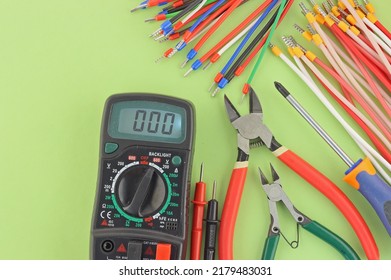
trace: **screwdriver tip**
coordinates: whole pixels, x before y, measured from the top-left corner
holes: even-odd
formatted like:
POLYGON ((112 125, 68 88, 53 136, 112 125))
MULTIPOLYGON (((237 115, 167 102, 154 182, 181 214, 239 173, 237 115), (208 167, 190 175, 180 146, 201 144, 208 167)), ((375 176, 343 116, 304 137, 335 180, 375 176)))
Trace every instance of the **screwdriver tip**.
POLYGON ((275 87, 281 94, 281 96, 282 94, 284 98, 287 98, 290 94, 290 93, 282 84, 277 81, 274 82, 275 87))

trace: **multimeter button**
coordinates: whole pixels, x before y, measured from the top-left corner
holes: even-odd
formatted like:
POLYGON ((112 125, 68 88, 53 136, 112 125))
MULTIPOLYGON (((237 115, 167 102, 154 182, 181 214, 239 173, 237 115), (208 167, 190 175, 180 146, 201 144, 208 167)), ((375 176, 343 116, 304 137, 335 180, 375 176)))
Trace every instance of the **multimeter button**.
POLYGON ((159 243, 157 244, 156 253, 156 260, 170 260, 171 252, 171 244, 167 244, 159 243))
POLYGON ((173 165, 178 166, 182 163, 182 161, 181 157, 177 156, 174 156, 171 161, 172 161, 173 165))
POLYGON ((142 243, 140 242, 130 242, 128 243, 128 247, 127 254, 128 260, 141 260, 142 252, 142 243))
POLYGON ((115 143, 108 142, 104 144, 106 145, 105 146, 104 150, 106 154, 110 154, 115 152, 118 149, 119 145, 115 143))

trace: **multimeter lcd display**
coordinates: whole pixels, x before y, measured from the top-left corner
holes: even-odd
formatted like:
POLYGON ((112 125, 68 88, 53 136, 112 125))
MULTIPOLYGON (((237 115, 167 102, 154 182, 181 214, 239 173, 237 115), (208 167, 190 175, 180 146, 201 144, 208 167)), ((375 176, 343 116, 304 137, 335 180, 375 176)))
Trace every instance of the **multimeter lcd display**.
POLYGON ((182 108, 174 105, 151 101, 124 101, 113 104, 108 129, 109 135, 113 138, 125 139, 143 141, 163 142, 176 143, 181 143, 184 141, 186 132, 185 129, 186 111, 182 108))

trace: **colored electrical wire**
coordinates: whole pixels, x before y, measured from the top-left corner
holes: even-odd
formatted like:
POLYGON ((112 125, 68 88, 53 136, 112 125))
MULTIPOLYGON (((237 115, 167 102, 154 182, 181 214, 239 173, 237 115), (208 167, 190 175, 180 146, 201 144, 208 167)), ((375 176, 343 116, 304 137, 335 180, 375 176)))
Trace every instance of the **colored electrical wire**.
POLYGON ((242 53, 232 66, 233 67, 229 68, 238 54, 241 49, 244 45, 240 44, 234 54, 226 65, 216 76, 214 80, 217 85, 211 96, 214 96, 230 82, 234 76, 235 71, 256 45, 264 36, 270 28, 275 20, 277 16, 277 11, 272 17, 266 24, 242 53))
MULTIPOLYGON (((348 70, 347 70, 345 65, 339 57, 336 52, 333 48, 328 37, 318 24, 315 19, 305 6, 301 4, 301 7, 306 14, 307 18, 311 24, 319 34, 322 38, 328 47, 327 52, 325 48, 324 49, 327 56, 329 60, 335 59, 336 62, 342 70, 344 74, 348 79, 361 94, 363 94, 363 90, 352 76, 348 70), (328 55, 328 50, 330 52, 328 55)), ((365 110, 382 130, 386 135, 388 134, 387 138, 391 139, 390 137, 391 135, 384 126, 383 124, 372 111, 366 103, 360 102, 360 105, 364 106, 365 110)), ((338 34, 343 34, 343 32, 337 27, 332 20, 328 25, 338 34)), ((354 50, 354 47, 349 47, 349 49, 354 50)), ((361 100, 356 98, 357 101, 361 100)), ((341 42, 345 44, 345 41, 341 42)))
POLYGON ((357 26, 362 30, 376 51, 379 55, 383 63, 386 67, 389 73, 391 74, 391 66, 379 46, 373 38, 373 35, 368 29, 356 11, 350 4, 347 0, 340 0, 345 6, 349 11, 351 15, 355 18, 357 22, 357 26))
MULTIPOLYGON (((359 52, 353 47, 349 47, 349 46, 346 48, 348 52, 351 52, 351 56, 354 61, 359 68, 368 82, 376 96, 386 112, 391 118, 391 109, 385 101, 383 97, 379 91, 377 87, 373 82, 366 69, 362 66, 361 62, 357 59, 357 56, 361 56, 360 52, 359 52)), ((333 30, 337 33, 343 44, 348 44, 346 39, 344 37, 344 33, 337 28, 333 30)), ((391 137, 389 138, 391 142, 391 137)), ((376 73, 379 74, 380 76, 380 73, 376 73)), ((391 136, 391 132, 390 135, 391 136)))
MULTIPOLYGON (((228 80, 224 78, 223 77, 230 67, 234 62, 236 58, 247 43, 247 42, 258 27, 263 21, 266 17, 273 9, 276 5, 278 1, 279 0, 273 0, 273 2, 267 7, 265 11, 258 19, 253 27, 251 28, 242 41, 236 49, 231 57, 227 62, 223 68, 219 73, 218 75, 222 77, 223 78, 219 80, 218 85, 212 94, 212 96, 215 96, 218 91, 225 87, 225 86, 228 82, 228 80)), ((265 33, 266 33, 266 29, 262 35, 262 38, 265 33)), ((273 23, 274 21, 276 17, 273 17, 273 23)))
MULTIPOLYGON (((248 92, 249 85, 250 85, 259 67, 260 63, 261 63, 267 48, 262 48, 261 52, 255 64, 245 85, 244 86, 243 91, 242 89, 243 94, 247 94, 248 92)), ((265 44, 268 45, 274 33, 277 26, 277 24, 281 16, 287 1, 286 0, 282 0, 278 12, 276 19, 273 24, 271 28, 270 33, 268 36, 265 44)))
MULTIPOLYGON (((201 16, 197 19, 197 20, 184 35, 182 40, 185 42, 189 40, 191 38, 192 34, 196 29, 205 19, 208 16, 213 12, 221 5, 227 0, 220 0, 217 2, 201 16)), ((183 68, 187 62, 187 60, 184 60, 186 61, 182 64, 181 68, 183 68)))
POLYGON ((234 10, 240 5, 243 0, 232 0, 230 3, 232 2, 231 6, 225 12, 214 25, 197 43, 190 51, 187 55, 187 59, 191 60, 192 59, 196 56, 199 50, 205 43, 209 38, 221 25, 234 10))
MULTIPOLYGON (((266 41, 266 37, 269 37, 270 31, 269 31, 259 43, 255 48, 249 55, 246 59, 235 71, 235 76, 240 76, 252 60, 264 45, 266 41)), ((277 26, 280 24, 285 17, 288 12, 294 1, 295 0, 289 0, 286 5, 286 7, 281 16, 277 24, 277 26)))
POLYGON ((273 0, 267 0, 254 11, 241 23, 234 29, 228 34, 218 43, 204 55, 199 59, 195 60, 191 66, 193 70, 196 70, 200 68, 205 61, 206 61, 214 54, 220 49, 224 46, 233 38, 248 24, 259 14, 263 11, 262 10, 273 0))
MULTIPOLYGON (((378 152, 371 147, 344 119, 337 111, 324 95, 314 82, 310 79, 298 68, 280 51, 273 52, 278 56, 296 73, 315 94, 318 98, 323 104, 345 129, 351 135, 353 139, 360 147, 364 147, 363 152, 374 162, 376 161, 372 158, 375 156, 388 170, 391 170, 391 165, 383 158, 378 154, 378 152)), ((348 102, 335 88, 327 79, 323 79, 325 80, 327 86, 335 92, 343 102, 353 110, 358 110, 348 102)), ((325 77, 314 67, 310 67, 312 63, 308 65, 317 77, 325 77)))
POLYGON ((184 38, 176 45, 175 49, 176 51, 180 51, 185 47, 186 47, 189 42, 202 30, 212 21, 218 18, 218 20, 214 22, 214 24, 209 28, 208 33, 212 28, 216 27, 215 26, 224 15, 225 13, 229 8, 232 4, 232 1, 230 1, 225 4, 216 11, 209 16, 211 17, 209 17, 197 26, 195 30, 190 34, 184 38))

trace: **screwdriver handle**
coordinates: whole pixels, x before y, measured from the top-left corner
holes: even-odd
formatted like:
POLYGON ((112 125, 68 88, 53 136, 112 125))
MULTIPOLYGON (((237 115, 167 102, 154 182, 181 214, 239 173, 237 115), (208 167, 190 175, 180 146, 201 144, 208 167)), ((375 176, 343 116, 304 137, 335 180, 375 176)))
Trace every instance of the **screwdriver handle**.
POLYGON ((348 174, 344 177, 344 181, 345 181, 360 192, 372 206, 381 220, 389 235, 391 236, 391 187, 384 182, 377 173, 375 169, 368 158, 363 159, 365 160, 360 160, 345 173, 348 174))

